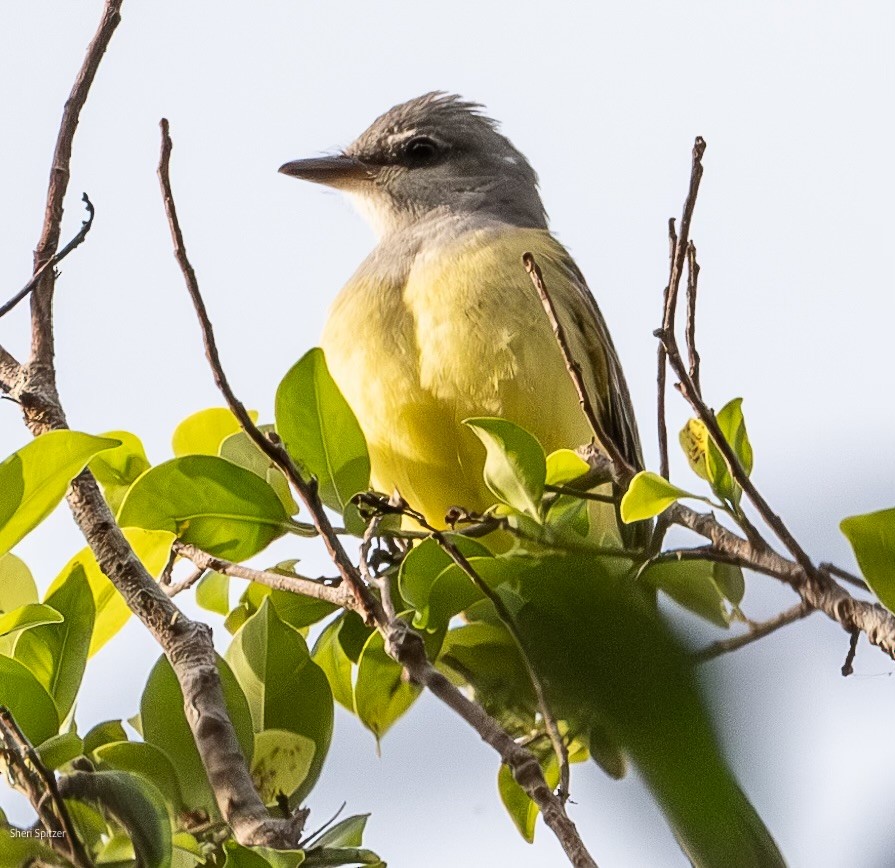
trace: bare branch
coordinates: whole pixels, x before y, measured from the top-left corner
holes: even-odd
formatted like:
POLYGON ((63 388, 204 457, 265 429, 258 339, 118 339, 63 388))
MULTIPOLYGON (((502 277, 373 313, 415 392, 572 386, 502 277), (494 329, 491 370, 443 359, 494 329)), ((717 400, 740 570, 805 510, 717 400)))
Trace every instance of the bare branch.
POLYGON ((120 12, 123 0, 106 0, 100 24, 88 48, 63 112, 53 156, 42 233, 34 254, 34 274, 41 272, 42 276, 31 297, 32 333, 31 362, 51 371, 53 366, 54 342, 52 323, 52 302, 55 283, 55 274, 52 268, 44 268, 53 258, 58 246, 63 214, 63 204, 70 176, 70 164, 73 142, 80 115, 100 63, 113 34, 121 19, 120 12))
POLYGON ((850 635, 849 647, 845 661, 841 669, 841 673, 844 678, 854 673, 853 665, 857 650, 858 642, 861 634, 859 630, 853 630, 850 635))
POLYGON ((370 626, 375 626, 383 636, 386 652, 405 668, 410 679, 431 691, 475 728, 481 737, 499 752, 502 760, 512 771, 515 779, 538 806, 575 868, 595 868, 596 864, 587 851, 561 800, 548 787, 535 755, 518 745, 480 706, 468 699, 428 661, 421 637, 400 619, 389 620, 380 601, 375 597, 346 553, 320 501, 314 480, 305 480, 280 442, 269 439, 256 426, 230 386, 220 360, 211 323, 201 295, 195 273, 187 257, 171 189, 169 167, 172 146, 167 120, 161 120, 162 143, 159 174, 166 212, 174 243, 175 253, 200 322, 205 350, 217 386, 242 427, 253 441, 287 476, 305 506, 343 581, 355 599, 356 609, 370 626))
MULTIPOLYGON (((660 466, 660 474, 668 480, 670 472, 669 463, 667 424, 666 419, 666 394, 667 362, 664 344, 660 341, 657 350, 657 431, 660 466)), ((674 217, 668 220, 668 231, 670 272, 669 281, 666 285, 663 292, 663 312, 668 309, 671 289, 671 278, 674 272, 674 266, 677 250, 677 236, 674 217)), ((656 533, 654 539, 657 545, 661 543, 662 534, 656 533)))
POLYGON ((529 251, 522 255, 523 263, 535 287, 550 322, 557 343, 562 353, 565 364, 577 392, 580 405, 602 450, 609 456, 613 465, 613 477, 620 482, 629 480, 636 472, 626 459, 613 440, 607 433, 593 405, 584 382, 580 364, 572 355, 564 329, 558 319, 555 307, 545 284, 541 270, 534 257, 529 251))
POLYGON ((727 653, 734 651, 760 639, 787 625, 805 618, 815 610, 809 606, 803 601, 772 618, 762 622, 752 624, 746 633, 728 639, 717 641, 694 653, 691 658, 697 663, 705 662, 727 653))
MULTIPOLYGON (((216 557, 190 544, 175 541, 173 548, 180 555, 193 563, 203 571, 211 570, 233 577, 255 582, 277 590, 287 591, 331 603, 338 607, 357 611, 360 607, 354 596, 342 585, 327 584, 296 576, 287 576, 267 570, 258 570, 216 557)), ((169 593, 173 596, 175 586, 171 585, 172 589, 169 593)))
POLYGON ((700 374, 700 357, 696 347, 695 335, 696 323, 696 308, 698 285, 698 279, 700 268, 697 260, 695 244, 689 240, 687 247, 688 278, 687 285, 687 311, 685 331, 689 362, 689 374, 697 394, 701 395, 700 374))
POLYGON ((93 868, 93 862, 78 835, 59 790, 55 776, 47 769, 7 708, 0 705, 0 755, 3 759, 12 785, 26 796, 37 814, 41 825, 50 834, 45 839, 54 850, 67 859, 77 868, 93 868))
POLYGON ((22 289, 0 307, 0 319, 4 316, 37 287, 46 271, 55 267, 84 241, 92 226, 95 213, 94 207, 86 193, 82 193, 82 200, 85 204, 87 215, 75 236, 64 247, 42 265, 22 289))

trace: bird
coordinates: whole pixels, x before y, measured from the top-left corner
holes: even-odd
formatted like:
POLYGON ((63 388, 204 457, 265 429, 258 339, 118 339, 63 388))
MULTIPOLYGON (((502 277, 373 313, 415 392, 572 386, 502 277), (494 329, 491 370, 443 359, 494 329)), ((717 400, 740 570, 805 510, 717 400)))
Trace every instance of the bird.
MULTIPOLYGON (((379 117, 341 153, 285 163, 279 172, 347 192, 379 236, 378 244, 349 280, 332 307, 321 341, 330 373, 356 415, 369 447, 373 488, 388 493, 395 491, 434 526, 444 527, 448 511, 457 505, 472 513, 482 512, 495 501, 482 480, 485 449, 463 420, 476 416, 502 417, 533 433, 546 451, 584 446, 594 438, 541 302, 521 261, 530 252, 539 265, 601 424, 632 468, 642 469, 641 449, 628 387, 605 321, 574 259, 550 231, 534 168, 476 103, 435 91, 396 106, 379 117)), ((611 504, 591 508, 592 538, 618 541, 625 533, 611 504)))
MULTIPOLYGON (((511 421, 534 435, 547 452, 589 444, 594 438, 547 315, 522 261, 529 252, 537 262, 603 432, 635 471, 644 465, 629 389, 604 318, 572 256, 550 231, 534 168, 479 105, 445 92, 432 92, 390 108, 340 153, 284 163, 280 172, 347 192, 377 232, 379 241, 336 298, 320 340, 331 375, 357 418, 369 449, 372 486, 383 493, 397 492, 434 527, 445 527, 446 514, 457 504, 471 511, 487 509, 495 500, 483 480, 485 449, 463 420, 487 415, 511 421)), ((629 754, 664 811, 685 853, 702 868, 776 868, 785 864, 771 836, 725 764, 688 657, 642 589, 581 553, 509 558, 506 566, 530 577, 519 581, 518 627, 539 670, 545 673, 562 717, 581 732, 595 726, 629 754)), ((589 515, 594 538, 630 544, 612 502, 594 504, 589 515)))

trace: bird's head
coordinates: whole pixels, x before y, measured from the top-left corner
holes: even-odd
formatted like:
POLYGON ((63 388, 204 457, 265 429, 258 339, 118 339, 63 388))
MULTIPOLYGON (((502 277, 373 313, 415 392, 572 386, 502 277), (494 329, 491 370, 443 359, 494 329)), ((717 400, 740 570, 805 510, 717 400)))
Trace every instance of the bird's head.
POLYGON ((498 131, 496 123, 480 113, 480 106, 440 92, 432 92, 394 107, 378 118, 342 153, 286 163, 279 172, 337 188, 349 193, 382 236, 408 226, 434 212, 482 212, 519 226, 545 228, 547 219, 537 188, 537 176, 525 157, 498 131))

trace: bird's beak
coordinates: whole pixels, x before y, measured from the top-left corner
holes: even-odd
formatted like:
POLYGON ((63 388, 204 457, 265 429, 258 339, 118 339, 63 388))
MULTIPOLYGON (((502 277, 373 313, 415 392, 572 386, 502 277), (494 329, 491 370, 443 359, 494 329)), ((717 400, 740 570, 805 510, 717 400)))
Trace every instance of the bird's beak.
POLYGON ((373 180, 376 174, 376 168, 356 158, 345 154, 326 156, 292 161, 286 163, 279 168, 279 172, 289 176, 342 189, 356 188, 373 180))

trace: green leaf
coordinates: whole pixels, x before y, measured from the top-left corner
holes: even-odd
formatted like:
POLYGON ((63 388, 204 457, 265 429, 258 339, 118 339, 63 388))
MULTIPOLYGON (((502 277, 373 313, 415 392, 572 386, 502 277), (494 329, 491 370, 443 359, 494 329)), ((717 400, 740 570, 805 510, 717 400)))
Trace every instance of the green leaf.
MULTIPOLYGON (((697 419, 690 419, 679 434, 680 443, 694 472, 709 482, 714 492, 722 499, 735 506, 739 503, 743 491, 731 475, 723 455, 702 421, 697 419)), ((716 415, 716 420, 723 435, 737 457, 747 476, 751 473, 753 465, 753 451, 749 440, 741 407, 743 399, 735 398, 726 404, 716 415)))
POLYGON ((339 640, 339 632, 344 622, 344 615, 332 621, 319 636, 312 652, 312 659, 326 675, 332 691, 334 700, 353 713, 354 707, 352 677, 352 661, 345 652, 339 640))
POLYGON ((656 563, 644 571, 642 579, 654 587, 662 590, 682 606, 719 627, 728 628, 730 621, 730 616, 725 603, 725 599, 715 579, 714 563, 707 561, 687 560, 685 561, 667 561, 656 563))
MULTIPOLYGON (((217 806, 185 715, 183 696, 175 674, 166 658, 161 656, 151 672, 141 698, 141 719, 143 735, 146 741, 163 751, 169 758, 177 774, 185 806, 192 810, 203 808, 213 817, 219 817, 217 806)), ((228 664, 223 658, 217 656, 217 666, 228 711, 241 747, 247 761, 251 762, 254 743, 251 715, 246 697, 228 664)))
POLYGON ((90 461, 88 467, 102 487, 106 499, 113 512, 117 512, 127 490, 134 481, 151 466, 141 441, 136 435, 126 431, 110 431, 101 436, 121 441, 120 445, 99 454, 90 461))
MULTIPOLYGON (((50 586, 47 593, 52 594, 62 586, 73 572, 82 570, 89 584, 95 607, 96 615, 88 656, 92 657, 102 647, 122 628, 131 615, 131 611, 124 599, 100 568, 90 547, 85 547, 69 561, 50 586)), ((158 579, 167 564, 174 535, 166 531, 149 531, 138 528, 124 528, 123 533, 135 553, 152 576, 158 579)))
POLYGON ((420 687, 406 680, 401 666, 385 652, 383 636, 377 631, 370 635, 359 658, 357 676, 354 688, 354 710, 361 722, 374 734, 378 743, 388 730, 409 708, 420 694, 420 687))
POLYGON ((196 604, 209 611, 226 616, 230 612, 229 597, 230 577, 213 571, 205 574, 196 586, 195 596, 196 604))
POLYGON ((20 607, 11 611, 7 614, 0 616, 0 636, 4 636, 18 631, 47 624, 60 623, 63 619, 62 615, 51 607, 44 604, 31 603, 20 607))
MULTIPOLYGON (((230 409, 222 407, 215 407, 196 412, 184 419, 176 428, 172 438, 172 448, 175 456, 180 457, 188 455, 218 455, 221 444, 228 437, 242 430, 239 422, 230 409)), ((247 411, 253 422, 257 421, 258 415, 256 411, 247 411)))
POLYGON ((694 497, 690 493, 676 486, 657 474, 647 471, 641 471, 635 475, 621 501, 620 512, 622 520, 626 523, 652 518, 658 515, 674 502, 683 497, 694 497))
POLYGON ((546 485, 564 485, 575 481, 589 472, 590 467, 586 461, 574 451, 569 449, 558 449, 546 457, 546 485))
MULTIPOLYGON (((254 473, 267 481, 276 492, 289 515, 295 515, 299 510, 298 504, 294 501, 289 483, 285 475, 243 430, 227 437, 221 444, 219 452, 220 456, 254 473)), ((261 431, 273 430, 273 426, 260 426, 261 431)))
POLYGON ((95 607, 87 578, 82 568, 71 572, 65 581, 48 595, 45 602, 63 616, 63 622, 39 626, 21 634, 16 644, 14 657, 30 669, 54 699, 61 719, 65 718, 74 703, 85 669, 95 618, 95 607))
MULTIPOLYGON (((537 817, 540 812, 537 806, 518 783, 514 779, 508 766, 501 764, 498 774, 498 790, 504 806, 523 838, 529 843, 533 842, 537 817)), ((544 770, 544 775, 548 785, 552 790, 559 784, 559 770, 556 761, 552 757, 547 760, 544 770)))
POLYGON ((10 612, 22 606, 38 602, 38 594, 36 585, 29 569, 23 561, 11 552, 0 556, 0 612, 10 612))
POLYGON ((61 857, 57 856, 44 839, 29 836, 15 835, 0 821, 0 868, 21 868, 21 866, 65 866, 66 862, 62 861, 61 857))
POLYGON ((79 798, 100 806, 115 817, 127 830, 127 840, 132 844, 137 863, 143 868, 170 868, 172 842, 171 825, 161 795, 153 785, 135 776, 120 771, 99 771, 90 773, 79 773, 77 780, 83 793, 79 798))
POLYGON ((83 753, 83 740, 74 732, 64 732, 51 737, 37 747, 36 750, 43 764, 48 770, 52 771, 57 769, 83 753))
POLYGON ((300 864, 305 868, 337 868, 337 866, 358 865, 371 866, 371 868, 385 868, 385 865, 377 855, 371 851, 364 848, 321 848, 315 847, 307 851, 306 860, 300 864))
POLYGON ((106 744, 116 742, 127 742, 128 738, 120 720, 108 720, 100 723, 91 728, 84 737, 84 749, 85 755, 89 755, 99 748, 106 744))
POLYGON ((312 740, 302 735, 282 729, 266 729, 255 734, 255 748, 251 771, 255 786, 264 803, 269 806, 276 806, 282 797, 287 797, 298 791, 310 772, 317 747, 312 740))
POLYGON ((498 500, 525 514, 536 521, 540 520, 541 498, 543 494, 547 470, 543 448, 533 435, 513 423, 503 419, 484 417, 465 419, 464 424, 471 428, 485 446, 486 454, 483 476, 486 485, 498 500))
POLYGON ((18 661, 10 657, 0 656, 0 706, 7 707, 26 736, 32 744, 40 744, 58 733, 60 722, 55 703, 45 688, 28 668, 18 661))
POLYGON ((278 387, 275 402, 276 429, 290 455, 305 472, 316 477, 322 502, 341 513, 354 495, 369 488, 370 462, 365 439, 355 416, 330 375, 322 350, 314 347, 286 375, 278 387))
POLYGON ((361 847, 363 835, 369 814, 362 814, 349 817, 333 826, 325 832, 316 840, 314 845, 315 849, 327 847, 361 847))
POLYGON ((264 858, 261 854, 240 845, 233 841, 227 841, 225 844, 226 859, 224 863, 224 868, 271 868, 271 863, 264 858))
MULTIPOLYGON (((414 620, 416 626, 423 628, 435 621, 443 623, 482 596, 468 576, 455 566, 453 560, 434 539, 429 538, 414 547, 403 560, 399 572, 399 586, 401 597, 419 613, 414 620), (435 613, 431 611, 433 593, 435 597, 435 613)), ((478 566, 483 559, 493 557, 492 553, 482 544, 471 538, 456 534, 445 535, 467 559, 475 559, 478 566)))
POLYGON ((193 544, 214 555, 236 561, 246 560, 291 528, 289 517, 275 491, 255 474, 217 456, 191 455, 173 459, 149 470, 136 481, 128 492, 118 516, 118 524, 172 532, 185 542, 193 544))
POLYGON ((103 744, 93 750, 92 757, 100 769, 116 770, 133 774, 154 785, 175 814, 185 808, 176 771, 168 755, 154 745, 147 742, 131 742, 124 740, 103 744))
POLYGON ((863 575, 871 589, 888 610, 895 612, 895 508, 844 518, 840 524, 840 528, 852 547, 863 575))
POLYGON ((265 599, 258 610, 239 630, 225 655, 248 700, 255 731, 278 729, 298 734, 312 740, 316 749, 309 773, 297 791, 290 793, 290 804, 297 804, 308 794, 318 778, 332 738, 334 711, 332 694, 325 674, 311 659, 303 637, 293 628, 282 621, 269 601, 265 599))
POLYGON ((0 553, 5 553, 48 516, 64 496, 72 479, 79 474, 93 457, 103 451, 119 445, 118 441, 69 430, 58 430, 42 434, 0 463, 0 553))

